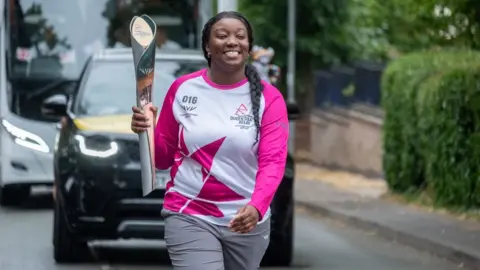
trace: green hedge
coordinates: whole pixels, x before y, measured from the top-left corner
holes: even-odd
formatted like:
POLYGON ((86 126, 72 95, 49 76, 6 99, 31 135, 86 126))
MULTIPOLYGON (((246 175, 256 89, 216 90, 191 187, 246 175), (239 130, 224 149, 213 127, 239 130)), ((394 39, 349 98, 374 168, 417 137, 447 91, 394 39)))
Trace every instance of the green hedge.
POLYGON ((435 65, 435 53, 431 52, 420 52, 405 56, 397 60, 390 64, 383 75, 382 86, 382 103, 385 113, 385 117, 383 125, 383 134, 384 148, 383 165, 386 178, 392 190, 399 192, 405 192, 415 190, 424 185, 423 168, 423 163, 420 157, 417 136, 417 116, 415 100, 421 83, 434 74, 440 69, 439 64, 435 65))
POLYGON ((420 139, 425 145, 424 158, 426 162, 425 170, 428 187, 434 195, 436 202, 442 205, 456 206, 468 208, 480 206, 480 142, 479 138, 480 100, 480 63, 477 58, 467 65, 450 68, 443 74, 431 80, 435 87, 425 88, 425 93, 419 96, 418 103, 422 119, 419 131, 420 139))
POLYGON ((382 104, 385 114, 383 129, 384 157, 383 163, 386 179, 392 191, 406 192, 427 188, 439 204, 468 207, 479 204, 480 190, 478 157, 480 139, 475 135, 480 123, 474 122, 480 118, 476 113, 480 112, 480 93, 477 98, 480 87, 480 63, 480 54, 473 51, 445 50, 443 51, 426 51, 414 53, 403 57, 390 64, 384 73, 382 80, 382 104))

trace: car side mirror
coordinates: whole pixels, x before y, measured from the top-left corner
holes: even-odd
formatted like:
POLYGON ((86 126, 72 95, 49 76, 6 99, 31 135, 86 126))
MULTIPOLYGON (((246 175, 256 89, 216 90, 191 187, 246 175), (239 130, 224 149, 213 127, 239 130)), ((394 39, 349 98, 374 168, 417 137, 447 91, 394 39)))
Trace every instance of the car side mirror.
POLYGON ((60 117, 65 115, 66 114, 67 106, 67 99, 66 95, 58 94, 54 95, 49 97, 50 98, 45 99, 42 105, 41 110, 42 114, 53 117, 60 117))
POLYGON ((290 120, 294 120, 300 118, 300 111, 299 107, 296 103, 288 102, 287 103, 287 107, 288 119, 290 120))

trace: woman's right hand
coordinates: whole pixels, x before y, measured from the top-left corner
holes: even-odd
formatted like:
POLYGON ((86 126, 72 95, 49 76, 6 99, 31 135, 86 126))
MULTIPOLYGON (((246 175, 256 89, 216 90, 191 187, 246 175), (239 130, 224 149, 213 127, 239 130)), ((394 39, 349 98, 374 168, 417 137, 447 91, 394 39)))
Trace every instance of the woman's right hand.
MULTIPOLYGON (((146 131, 150 126, 151 121, 148 118, 143 112, 140 108, 134 106, 132 109, 133 113, 132 117, 131 126, 132 131, 136 133, 140 133, 146 131)), ((153 106, 149 108, 152 112, 156 121, 157 112, 157 108, 153 106)))

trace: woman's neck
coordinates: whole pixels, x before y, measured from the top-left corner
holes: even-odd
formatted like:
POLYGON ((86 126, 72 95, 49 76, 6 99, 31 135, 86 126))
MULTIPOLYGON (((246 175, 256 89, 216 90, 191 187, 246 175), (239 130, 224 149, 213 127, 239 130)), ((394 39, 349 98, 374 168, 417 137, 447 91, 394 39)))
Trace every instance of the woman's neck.
POLYGON ((234 71, 225 71, 220 68, 216 67, 212 65, 208 70, 207 74, 210 80, 215 83, 219 85, 231 85, 239 82, 245 79, 246 78, 245 74, 245 70, 244 68, 234 71))

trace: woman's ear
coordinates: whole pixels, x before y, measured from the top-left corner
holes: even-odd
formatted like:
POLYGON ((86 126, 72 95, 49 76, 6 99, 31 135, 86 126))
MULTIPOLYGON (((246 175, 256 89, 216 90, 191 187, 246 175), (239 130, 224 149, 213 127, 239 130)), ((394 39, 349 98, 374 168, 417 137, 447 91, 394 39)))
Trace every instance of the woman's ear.
POLYGON ((211 52, 208 46, 208 44, 205 48, 206 51, 209 58, 211 56, 211 52))

